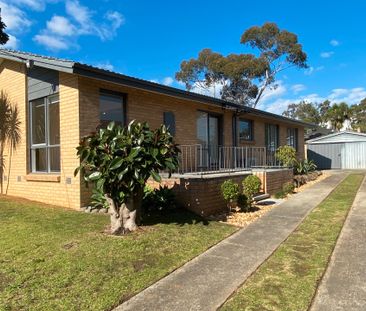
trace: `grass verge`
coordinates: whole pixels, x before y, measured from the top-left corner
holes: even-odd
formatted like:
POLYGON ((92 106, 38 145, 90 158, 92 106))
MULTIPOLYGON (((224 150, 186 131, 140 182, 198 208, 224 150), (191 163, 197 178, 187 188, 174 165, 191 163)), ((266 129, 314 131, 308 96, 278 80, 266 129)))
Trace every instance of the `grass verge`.
POLYGON ((235 231, 235 227, 213 222, 208 222, 185 211, 174 213, 162 218, 149 218, 139 232, 123 237, 106 236, 102 232, 109 221, 107 215, 82 213, 59 208, 42 206, 32 202, 0 198, 0 310, 108 310, 140 291, 235 231))
POLYGON ((308 310, 319 282, 324 273, 340 232, 364 175, 360 174, 352 174, 347 177, 322 203, 315 208, 303 222, 273 254, 244 284, 224 305, 221 310, 229 310, 252 311, 256 310, 293 311, 308 310))

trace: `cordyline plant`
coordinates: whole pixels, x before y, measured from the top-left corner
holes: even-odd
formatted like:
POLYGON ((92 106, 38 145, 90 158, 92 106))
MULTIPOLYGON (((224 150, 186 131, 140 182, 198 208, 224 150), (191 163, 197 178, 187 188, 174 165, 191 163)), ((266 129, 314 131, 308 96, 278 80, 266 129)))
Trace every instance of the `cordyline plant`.
POLYGON ((113 122, 108 125, 106 129, 100 129, 95 133, 82 139, 76 150, 82 164, 75 171, 75 176, 80 171, 86 182, 94 183, 92 198, 92 204, 98 208, 109 208, 111 223, 111 234, 122 234, 136 230, 141 220, 141 206, 143 195, 143 190, 147 180, 151 177, 157 182, 161 181, 160 171, 166 171, 170 174, 177 170, 179 150, 167 128, 163 125, 155 130, 151 130, 146 122, 142 123, 133 121, 126 127, 116 126, 113 122))
POLYGON ((9 148, 8 159, 8 179, 5 193, 9 192, 8 191, 10 178, 12 159, 13 151, 17 148, 20 143, 21 139, 21 124, 19 116, 19 112, 16 104, 12 104, 9 97, 4 91, 0 91, 0 193, 3 193, 3 187, 4 174, 6 171, 5 151, 7 146, 9 148))

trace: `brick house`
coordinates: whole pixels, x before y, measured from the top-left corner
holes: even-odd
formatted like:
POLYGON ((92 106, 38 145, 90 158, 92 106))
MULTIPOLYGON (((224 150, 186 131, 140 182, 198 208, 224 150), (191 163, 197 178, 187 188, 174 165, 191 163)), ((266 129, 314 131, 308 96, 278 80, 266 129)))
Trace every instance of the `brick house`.
POLYGON ((76 62, 4 49, 0 49, 0 90, 4 90, 12 101, 19 109, 21 122, 22 140, 12 158, 12 168, 9 176, 4 175, 4 182, 9 182, 8 194, 53 204, 77 209, 88 203, 89 193, 79 176, 73 177, 73 171, 79 165, 75 149, 81 137, 95 130, 97 126, 113 120, 125 124, 132 120, 147 121, 153 129, 163 123, 169 126, 182 150, 181 174, 204 172, 227 172, 227 175, 245 171, 253 167, 274 165, 273 152, 278 146, 288 144, 296 148, 300 159, 304 157, 304 123, 281 116, 214 98, 185 91, 97 68, 76 62))

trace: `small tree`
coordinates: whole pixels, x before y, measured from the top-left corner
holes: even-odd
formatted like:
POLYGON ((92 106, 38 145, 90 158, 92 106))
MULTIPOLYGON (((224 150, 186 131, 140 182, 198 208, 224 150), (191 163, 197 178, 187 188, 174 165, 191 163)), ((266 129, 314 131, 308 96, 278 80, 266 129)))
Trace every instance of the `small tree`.
POLYGON ((247 206, 250 208, 252 205, 254 195, 258 193, 260 191, 261 185, 261 181, 259 177, 254 175, 250 175, 244 179, 242 183, 243 187, 243 194, 246 196, 247 200, 247 206))
POLYGON ((12 154, 19 144, 21 139, 21 135, 19 115, 17 107, 15 104, 11 104, 10 100, 7 94, 3 91, 0 92, 0 190, 3 194, 3 187, 4 173, 6 169, 5 157, 4 153, 5 153, 6 146, 9 146, 9 154, 8 181, 6 190, 8 190, 9 184, 9 180, 11 165, 12 154))
POLYGON ((147 123, 132 122, 125 128, 116 125, 112 122, 104 129, 82 139, 76 150, 82 164, 75 170, 75 175, 80 171, 86 181, 94 184, 92 199, 92 204, 97 208, 105 207, 109 208, 112 234, 126 233, 137 229, 141 219, 141 204, 143 196, 143 190, 147 180, 152 176, 157 183, 161 181, 160 171, 167 170, 169 175, 178 168, 178 158, 179 150, 172 137, 164 125, 152 132, 147 123))
POLYGON ((282 166, 287 167, 293 167, 293 166, 296 162, 296 151, 293 147, 285 145, 286 146, 280 146, 276 151, 275 155, 276 159, 280 162, 282 166))

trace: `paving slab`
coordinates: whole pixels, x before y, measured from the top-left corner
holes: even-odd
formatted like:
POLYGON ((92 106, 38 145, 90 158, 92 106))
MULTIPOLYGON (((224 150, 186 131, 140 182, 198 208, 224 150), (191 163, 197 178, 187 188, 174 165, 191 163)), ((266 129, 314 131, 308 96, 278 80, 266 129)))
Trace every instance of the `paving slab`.
POLYGON ((365 241, 366 235, 366 180, 365 178, 357 194, 351 210, 350 211, 337 243, 326 272, 319 286, 310 311, 366 311, 366 245, 365 241))
POLYGON ((316 207, 345 177, 347 173, 342 172, 333 174, 324 180, 283 202, 256 221, 227 238, 192 260, 175 271, 117 307, 115 311, 137 310, 160 311, 166 310, 185 311, 205 310, 210 311, 215 310, 220 307, 235 290, 256 270, 299 225, 312 209, 316 207))

